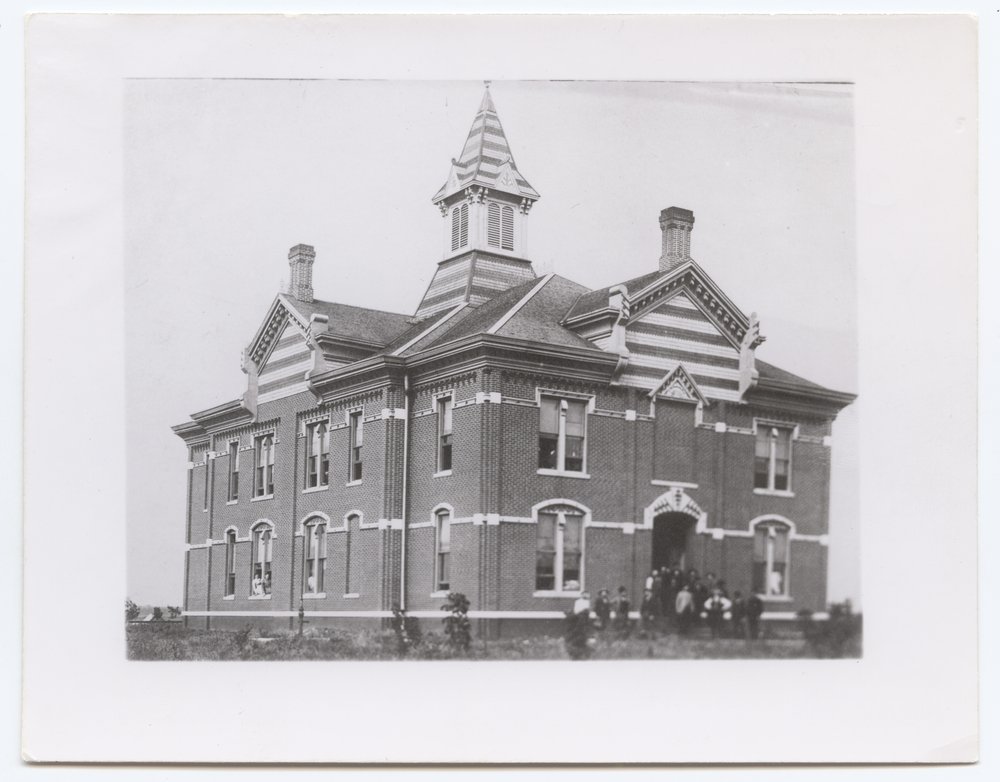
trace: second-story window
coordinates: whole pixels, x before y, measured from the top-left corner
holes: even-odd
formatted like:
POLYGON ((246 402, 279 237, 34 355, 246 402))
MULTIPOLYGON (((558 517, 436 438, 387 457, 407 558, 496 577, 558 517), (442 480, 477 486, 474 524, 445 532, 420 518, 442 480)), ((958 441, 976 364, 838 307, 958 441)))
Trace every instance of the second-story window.
POLYGON ((755 447, 754 488, 770 491, 790 491, 790 475, 793 428, 758 423, 755 447))
POLYGON ((540 402, 539 457, 538 468, 570 472, 584 472, 585 466, 587 401, 582 400, 574 400, 542 395, 540 402))
POLYGON ((438 430, 437 471, 443 472, 452 470, 452 417, 453 401, 451 396, 437 400, 438 430))
POLYGON ((273 495, 274 490, 273 477, 274 455, 274 438, 273 433, 255 437, 254 497, 261 497, 273 495))
POLYGON ((307 458, 306 463, 306 488, 316 488, 328 486, 329 476, 329 433, 327 423, 323 421, 308 425, 306 431, 307 458))
POLYGON ((238 499, 239 489, 239 441, 234 441, 229 443, 229 462, 228 501, 233 502, 238 499))
POLYGON ((362 480, 362 458, 363 436, 363 411, 359 410, 351 413, 349 417, 350 444, 349 463, 349 482, 354 482, 362 480))

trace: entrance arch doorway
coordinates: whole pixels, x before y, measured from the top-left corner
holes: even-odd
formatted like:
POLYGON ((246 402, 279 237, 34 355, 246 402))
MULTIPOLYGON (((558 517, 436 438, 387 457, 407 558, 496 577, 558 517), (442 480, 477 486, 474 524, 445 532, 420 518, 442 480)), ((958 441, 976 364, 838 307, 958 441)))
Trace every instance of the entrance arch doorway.
POLYGON ((653 523, 652 550, 652 568, 657 569, 664 567, 677 568, 684 572, 693 566, 693 542, 695 535, 696 520, 689 514, 678 512, 666 512, 655 517, 653 523))

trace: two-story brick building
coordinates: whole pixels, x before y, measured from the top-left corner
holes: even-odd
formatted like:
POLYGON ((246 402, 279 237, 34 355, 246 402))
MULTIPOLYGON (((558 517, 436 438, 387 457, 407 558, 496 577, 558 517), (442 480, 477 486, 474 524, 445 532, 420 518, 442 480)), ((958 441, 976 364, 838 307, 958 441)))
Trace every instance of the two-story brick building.
POLYGON ((357 623, 385 619, 397 603, 416 616, 437 616, 448 591, 465 593, 484 632, 515 632, 561 616, 581 592, 624 586, 637 597, 651 568, 667 565, 713 572, 733 589, 759 592, 770 616, 789 617, 802 608, 822 612, 826 606, 831 424, 853 395, 827 389, 757 359, 761 327, 724 294, 689 253, 694 214, 674 206, 659 213, 663 241, 658 265, 642 276, 594 291, 555 274, 537 277, 525 247, 530 210, 539 195, 518 170, 488 90, 461 153, 433 200, 444 219, 444 255, 413 316, 318 300, 312 291, 313 248, 298 244, 289 252, 290 284, 274 301, 242 356, 248 384, 241 397, 198 413, 174 429, 189 447, 185 613, 189 622, 204 625, 291 623, 302 605, 308 620, 357 623))

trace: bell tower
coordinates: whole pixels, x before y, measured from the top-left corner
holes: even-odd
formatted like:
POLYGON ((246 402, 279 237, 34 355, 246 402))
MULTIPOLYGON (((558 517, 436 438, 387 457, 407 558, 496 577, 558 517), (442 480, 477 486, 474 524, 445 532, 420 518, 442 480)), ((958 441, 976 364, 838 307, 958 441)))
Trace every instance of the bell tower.
POLYGON ((540 196, 518 170, 492 98, 488 82, 459 159, 452 159, 447 180, 432 199, 443 218, 443 257, 416 313, 420 318, 463 303, 480 304, 503 290, 535 278, 535 273, 527 256, 527 225, 530 209, 540 196))

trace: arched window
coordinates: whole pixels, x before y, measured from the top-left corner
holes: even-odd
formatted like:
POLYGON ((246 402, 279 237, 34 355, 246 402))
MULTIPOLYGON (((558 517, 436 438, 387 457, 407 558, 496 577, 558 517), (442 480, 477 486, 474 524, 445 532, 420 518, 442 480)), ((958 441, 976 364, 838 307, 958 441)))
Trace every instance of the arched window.
POLYGON ((352 557, 353 549, 352 542, 354 531, 360 528, 362 517, 356 513, 350 513, 345 520, 345 563, 344 567, 345 573, 345 594, 358 595, 360 591, 359 582, 359 568, 352 567, 352 557))
POLYGON ((271 570, 273 531, 270 525, 266 523, 261 523, 253 528, 251 537, 252 543, 251 559, 252 563, 251 578, 251 596, 259 597, 271 594, 272 574, 271 570))
POLYGON ((502 206, 492 201, 488 207, 487 234, 487 242, 488 246, 510 250, 514 250, 514 209, 509 206, 502 206))
POLYGON ((226 559, 225 566, 225 581, 224 596, 231 597, 235 595, 236 587, 236 566, 235 551, 237 536, 236 530, 230 529, 226 532, 225 539, 225 555, 226 559))
POLYGON ((788 597, 789 555, 790 527, 779 521, 765 521, 755 525, 754 529, 753 592, 768 597, 788 597))
POLYGON ((509 206, 505 206, 502 211, 501 242, 501 248, 507 250, 514 250, 514 212, 513 208, 509 206))
POLYGON ((488 219, 487 238, 488 246, 495 247, 500 247, 501 223, 501 208, 499 204, 491 202, 488 207, 488 219))
POLYGON ((435 512, 435 591, 448 591, 450 587, 450 538, 451 514, 449 510, 443 509, 435 512))
POLYGON ((310 594, 319 594, 325 591, 324 581, 326 554, 326 524, 324 520, 318 518, 307 521, 305 525, 305 558, 306 592, 310 594))
POLYGON ((582 590, 583 539, 584 517, 582 511, 570 506, 554 505, 539 510, 537 517, 535 589, 539 591, 578 592, 582 590))
POLYGON ((274 438, 272 434, 255 437, 255 454, 254 497, 271 496, 274 491, 273 476, 274 454, 274 438))
POLYGON ((452 211, 452 228, 451 249, 455 250, 465 246, 468 242, 468 203, 463 203, 460 205, 456 205, 452 211))
POLYGON ((329 477, 329 432, 325 420, 308 425, 306 432, 307 455, 306 474, 306 488, 317 488, 327 486, 329 477))

